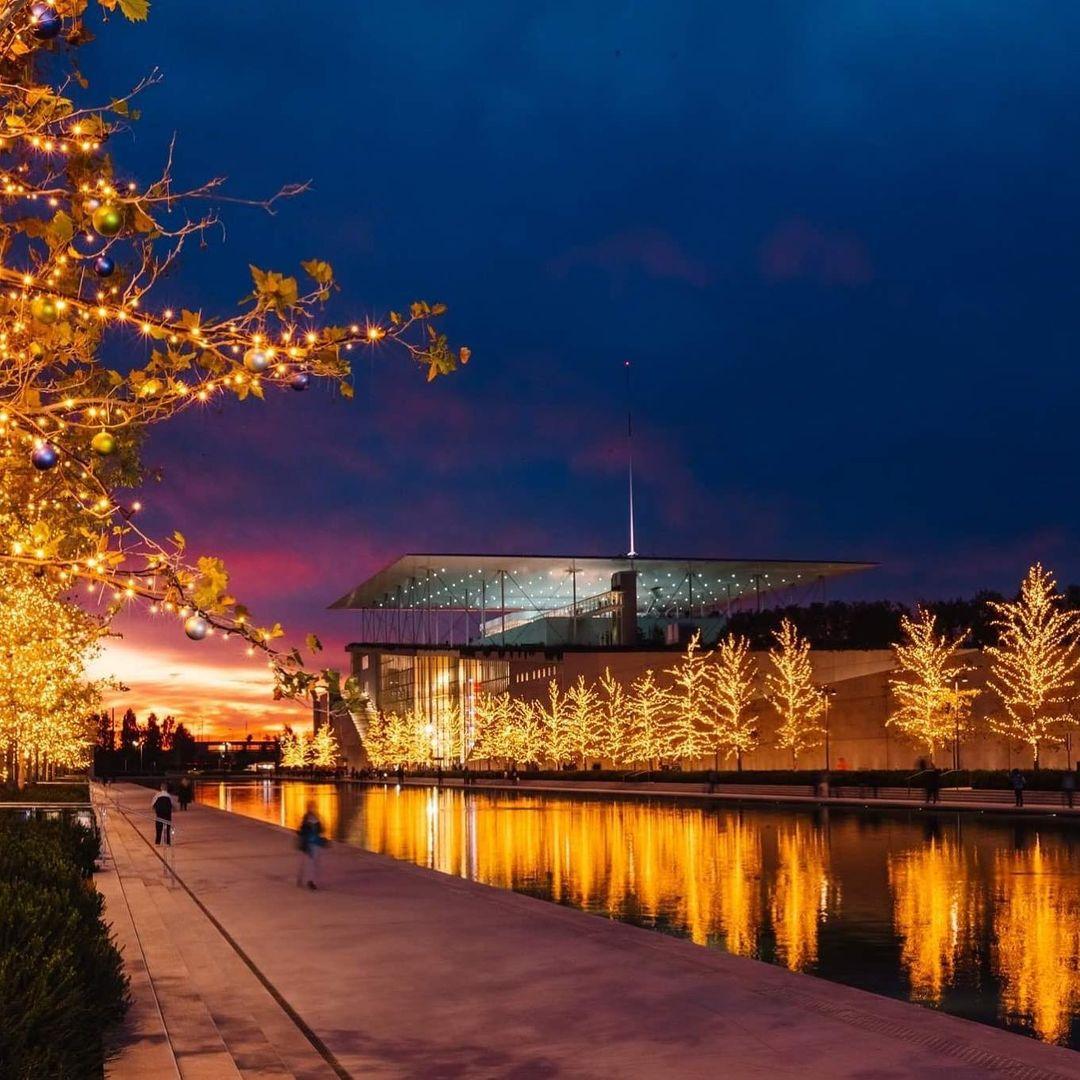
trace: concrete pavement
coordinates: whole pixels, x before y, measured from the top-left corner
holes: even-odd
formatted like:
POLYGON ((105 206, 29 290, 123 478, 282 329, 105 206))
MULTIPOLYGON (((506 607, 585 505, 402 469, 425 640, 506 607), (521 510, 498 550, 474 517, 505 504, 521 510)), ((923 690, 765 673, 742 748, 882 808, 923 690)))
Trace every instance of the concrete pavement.
MULTIPOLYGON (((295 887, 296 853, 291 833, 272 825, 198 805, 179 817, 178 843, 172 855, 177 886, 145 840, 152 832, 147 789, 115 784, 109 830, 127 851, 115 861, 120 882, 142 881, 155 900, 165 931, 182 926, 175 962, 163 942, 157 964, 148 956, 150 977, 182 961, 188 977, 181 982, 202 1002, 216 1029, 201 1045, 189 1028, 192 1062, 230 1046, 223 1027, 246 1033, 252 1051, 278 1053, 281 1071, 240 1075, 302 1075, 275 1043, 287 1035, 295 1055, 301 1038, 331 1076, 455 1078, 764 1077, 973 1080, 977 1077, 1080 1078, 1080 1057, 1069 1050, 746 959, 336 844, 325 853, 325 888, 314 893, 295 887), (244 1007, 229 1013, 226 981, 243 994, 244 1007), (256 1018, 257 987, 278 1007, 256 1018)), ((131 910, 136 928, 153 923, 153 911, 131 910)), ((167 997, 181 989, 174 983, 159 997, 168 1023, 167 997)), ((195 1001, 184 1004, 193 1025, 202 1016, 195 1001)))

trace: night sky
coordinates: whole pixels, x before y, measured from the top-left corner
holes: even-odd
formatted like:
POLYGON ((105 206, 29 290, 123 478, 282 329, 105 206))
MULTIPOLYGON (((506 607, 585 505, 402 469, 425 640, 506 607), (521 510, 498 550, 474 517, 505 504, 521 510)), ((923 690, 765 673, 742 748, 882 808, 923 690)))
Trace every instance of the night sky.
MULTIPOLYGON (((474 351, 470 366, 432 386, 395 351, 357 357, 353 403, 322 389, 206 410, 153 432, 145 456, 166 478, 144 494, 151 525, 185 532, 191 549, 225 556, 238 594, 265 618, 322 634, 335 664, 355 625, 325 605, 405 550, 613 553, 626 549, 623 361, 633 362, 641 553, 880 560, 882 566, 837 593, 909 599, 1014 589, 1029 561, 1040 557, 1063 581, 1080 580, 1080 505, 1074 497, 1080 214, 1080 70, 1074 61, 1080 10, 1060 3, 971 2, 703 4, 697 3, 288 3, 278 0, 158 2, 144 26, 113 19, 80 58, 97 95, 119 94, 155 66, 166 80, 144 96, 142 122, 110 145, 122 173, 150 180, 175 130, 180 184, 226 173, 231 194, 261 198, 285 182, 311 179, 314 189, 274 215, 223 205, 227 229, 159 289, 159 303, 226 315, 249 288, 247 264, 290 271, 305 257, 330 260, 343 287, 332 310, 342 321, 381 315, 418 297, 449 303, 446 330, 474 351)), ((225 643, 188 644, 177 626, 128 617, 110 662, 133 688, 123 702, 232 726, 280 721, 264 704, 264 672, 225 643)))

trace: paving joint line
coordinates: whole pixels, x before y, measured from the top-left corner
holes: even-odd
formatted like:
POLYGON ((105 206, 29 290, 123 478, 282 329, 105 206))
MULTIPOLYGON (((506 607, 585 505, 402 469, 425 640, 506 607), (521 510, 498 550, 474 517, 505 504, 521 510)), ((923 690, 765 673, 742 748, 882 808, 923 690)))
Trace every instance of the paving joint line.
POLYGON ((182 1080, 171 1033, 163 1012, 157 990, 151 975, 145 949, 124 883, 123 878, 118 869, 107 824, 107 807, 106 810, 105 825, 101 830, 104 835, 106 844, 120 891, 143 963, 156 1012, 166 1036, 173 1068, 177 1080, 182 1080))
POLYGON ((114 800, 114 807, 125 819, 132 829, 182 888, 290 1019, 305 1038, 341 1080, 353 1080, 352 1075, 345 1069, 322 1039, 303 1019, 221 923, 211 912, 170 864, 132 822, 126 811, 114 800))

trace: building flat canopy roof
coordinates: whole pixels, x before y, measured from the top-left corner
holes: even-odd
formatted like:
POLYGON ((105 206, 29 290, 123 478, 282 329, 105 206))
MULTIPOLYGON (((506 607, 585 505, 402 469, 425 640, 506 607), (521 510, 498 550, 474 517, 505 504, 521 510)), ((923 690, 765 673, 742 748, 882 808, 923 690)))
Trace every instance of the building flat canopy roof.
POLYGON ((407 554, 378 572, 330 605, 331 609, 389 610, 427 608, 449 610, 553 610, 609 590, 613 573, 632 569, 638 572, 637 589, 639 610, 659 606, 691 590, 694 605, 720 604, 756 593, 809 586, 821 580, 876 567, 873 562, 697 558, 609 557, 544 555, 407 554))

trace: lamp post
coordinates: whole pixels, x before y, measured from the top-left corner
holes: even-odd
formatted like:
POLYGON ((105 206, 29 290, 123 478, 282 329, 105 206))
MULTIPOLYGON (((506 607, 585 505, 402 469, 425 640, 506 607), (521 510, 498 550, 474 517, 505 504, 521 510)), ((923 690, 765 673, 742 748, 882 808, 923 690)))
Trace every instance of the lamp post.
POLYGON ((831 698, 836 695, 837 691, 834 687, 823 687, 822 692, 824 699, 824 741, 825 769, 828 773, 831 768, 829 712, 831 698))
POLYGON ((961 702, 959 684, 968 682, 967 678, 958 677, 954 679, 953 694, 954 732, 953 759, 953 769, 958 772, 960 768, 959 731, 960 710, 961 702))

